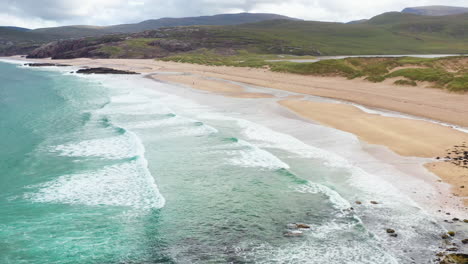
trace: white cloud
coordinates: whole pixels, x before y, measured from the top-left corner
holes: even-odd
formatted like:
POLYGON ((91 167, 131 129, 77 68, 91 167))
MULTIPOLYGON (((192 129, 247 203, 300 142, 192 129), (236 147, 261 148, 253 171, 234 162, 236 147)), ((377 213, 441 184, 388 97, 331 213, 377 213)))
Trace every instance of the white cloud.
POLYGON ((34 28, 39 27, 74 24, 82 24, 105 25, 134 22, 163 17, 177 17, 207 15, 223 13, 246 12, 254 12, 275 13, 309 20, 332 21, 344 22, 356 19, 368 18, 389 11, 399 11, 405 7, 427 5, 441 5, 468 6, 468 0, 331 0, 78 0, 0 0, 1 9, 0 14, 0 25, 22 26, 34 28))

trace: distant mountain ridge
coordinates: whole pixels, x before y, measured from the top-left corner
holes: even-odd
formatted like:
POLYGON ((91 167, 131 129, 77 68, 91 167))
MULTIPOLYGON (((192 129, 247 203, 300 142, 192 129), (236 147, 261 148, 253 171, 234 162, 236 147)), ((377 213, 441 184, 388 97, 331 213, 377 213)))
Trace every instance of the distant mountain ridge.
POLYGON ((245 52, 256 54, 324 55, 414 54, 450 54, 465 53, 468 49, 468 14, 449 16, 425 16, 396 12, 390 12, 374 17, 368 21, 356 24, 289 20, 270 20, 238 25, 216 26, 193 26, 164 28, 137 33, 109 35, 105 36, 52 42, 29 53, 30 58, 46 58, 65 59, 85 57, 90 58, 165 58, 173 56, 192 56, 216 54, 224 56, 238 54, 245 52))
POLYGON ((468 8, 464 7, 447 6, 435 5, 434 6, 430 6, 410 7, 406 8, 401 11, 403 13, 409 13, 418 15, 431 16, 437 16, 454 15, 459 14, 468 13, 468 8))
POLYGON ((287 20, 300 20, 298 19, 281 15, 265 13, 239 13, 237 14, 222 14, 210 16, 191 17, 179 18, 164 18, 147 20, 134 24, 125 24, 105 27, 105 30, 117 33, 131 33, 156 29, 164 27, 203 25, 235 25, 247 23, 252 23, 270 20, 284 19, 287 20))
POLYGON ((135 33, 148 30, 153 30, 165 27, 204 25, 208 26, 211 25, 221 26, 226 25, 234 25, 259 22, 269 20, 283 19, 288 20, 300 20, 298 19, 281 15, 265 13, 239 13, 237 14, 222 14, 209 16, 174 18, 165 18, 146 20, 139 23, 131 24, 122 24, 110 26, 85 26, 79 25, 36 29, 32 31, 53 35, 59 35, 67 37, 102 36, 101 35, 117 33, 135 33))
POLYGON ((234 54, 239 51, 246 50, 256 53, 271 54, 312 55, 386 54, 433 53, 465 53, 468 49, 468 13, 448 16, 424 16, 411 13, 389 12, 374 17, 368 20, 355 21, 349 24, 328 22, 306 21, 273 14, 254 14, 246 13, 184 18, 166 18, 144 21, 139 23, 103 27, 95 26, 70 26, 39 29, 28 31, 0 27, 0 55, 28 54, 33 57, 73 58, 82 57, 117 58, 160 58, 186 52, 201 52, 208 50, 225 54, 234 54), (36 49, 46 43, 42 48, 36 49))
POLYGON ((6 29, 19 31, 24 32, 31 31, 31 29, 19 27, 11 26, 0 26, 0 29, 6 29))

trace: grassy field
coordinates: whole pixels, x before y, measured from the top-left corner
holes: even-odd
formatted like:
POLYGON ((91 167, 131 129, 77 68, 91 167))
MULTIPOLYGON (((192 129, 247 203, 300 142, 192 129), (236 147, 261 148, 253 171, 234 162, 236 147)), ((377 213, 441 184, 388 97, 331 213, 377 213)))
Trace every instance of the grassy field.
POLYGON ((398 58, 349 58, 338 60, 325 60, 314 63, 283 63, 270 66, 272 71, 285 72, 310 75, 335 76, 343 76, 351 79, 359 77, 363 77, 367 80, 373 82, 381 82, 389 78, 400 77, 400 80, 395 81, 395 84, 400 85, 416 86, 418 82, 426 82, 431 83, 434 88, 442 88, 451 91, 463 92, 468 91, 468 57, 461 57, 453 57, 430 59, 408 57, 398 58))

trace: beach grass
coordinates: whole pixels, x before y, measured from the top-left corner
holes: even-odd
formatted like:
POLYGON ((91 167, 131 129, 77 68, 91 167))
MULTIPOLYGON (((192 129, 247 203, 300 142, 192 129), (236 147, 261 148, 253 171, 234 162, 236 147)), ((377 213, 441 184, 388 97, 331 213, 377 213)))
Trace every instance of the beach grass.
MULTIPOLYGON (((163 58, 161 60, 216 66, 250 67, 257 68, 263 67, 268 68, 272 71, 298 74, 305 75, 328 76, 340 76, 352 79, 361 77, 366 80, 372 82, 381 82, 389 78, 400 77, 404 79, 398 80, 394 84, 401 85, 417 86, 419 82, 425 82, 432 83, 433 87, 446 89, 450 91, 463 92, 468 91, 468 58, 463 56, 458 56, 438 58, 428 58, 406 57, 393 58, 373 57, 356 57, 341 59, 331 59, 308 63, 302 63, 286 61, 270 61, 278 57, 278 55, 264 54, 256 54, 244 50, 232 55, 223 55, 213 50, 204 49, 189 53, 185 53, 174 56, 163 58)), ((301 57, 283 55, 282 59, 301 59, 301 57)))

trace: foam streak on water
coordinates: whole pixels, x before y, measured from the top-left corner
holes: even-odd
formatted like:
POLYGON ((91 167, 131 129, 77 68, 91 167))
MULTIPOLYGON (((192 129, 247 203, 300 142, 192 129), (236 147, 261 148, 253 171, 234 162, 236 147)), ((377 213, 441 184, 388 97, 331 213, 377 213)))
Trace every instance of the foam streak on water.
POLYGON ((52 181, 37 185, 29 186, 29 189, 37 189, 36 191, 25 194, 25 197, 35 202, 48 203, 57 203, 93 206, 107 205, 108 206, 125 206, 142 209, 160 208, 164 206, 164 198, 160 195, 158 190, 151 177, 145 168, 145 161, 140 159, 135 161, 107 167, 100 170, 87 172, 79 174, 64 175, 52 181))

